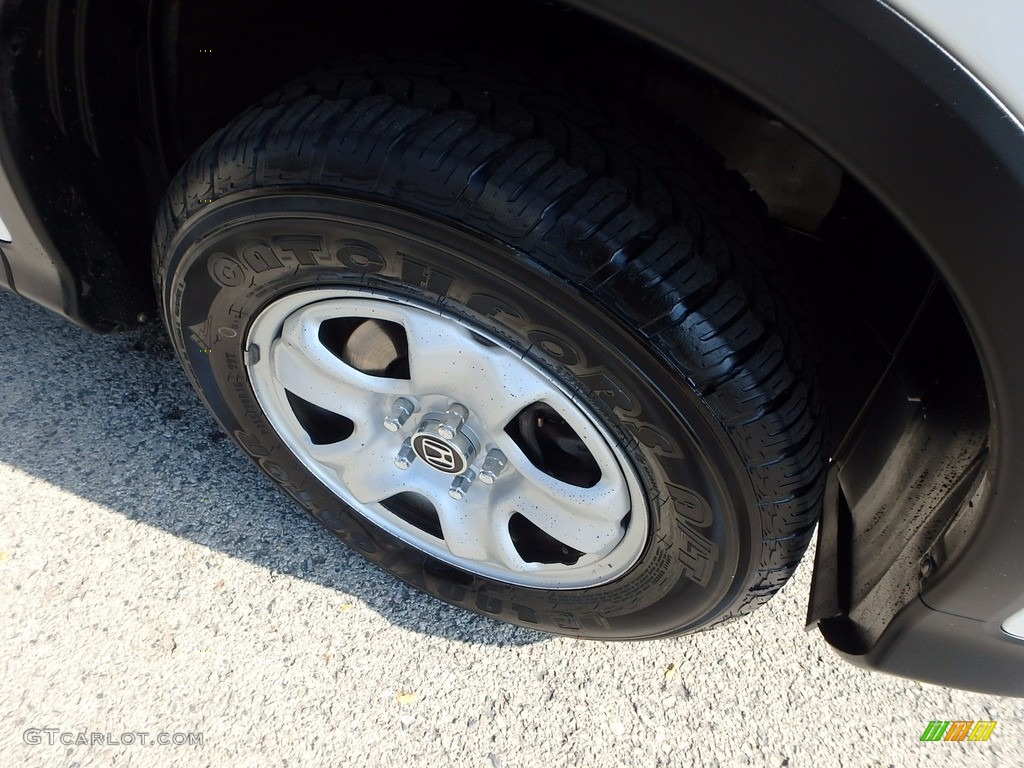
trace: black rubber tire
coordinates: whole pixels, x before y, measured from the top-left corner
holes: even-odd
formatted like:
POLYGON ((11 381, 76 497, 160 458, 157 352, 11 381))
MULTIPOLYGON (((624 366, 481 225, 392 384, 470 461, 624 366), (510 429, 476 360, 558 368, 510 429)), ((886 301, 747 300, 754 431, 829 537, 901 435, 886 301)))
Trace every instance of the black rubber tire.
POLYGON ((807 546, 823 496, 825 457, 814 357, 807 353, 789 308, 759 201, 711 154, 691 141, 638 126, 633 104, 605 110, 584 93, 512 73, 434 62, 391 62, 370 58, 310 76, 253 107, 206 142, 173 180, 155 226, 154 275, 166 325, 187 374, 227 433, 279 486, 355 549, 398 577, 446 601, 514 623, 550 632, 611 639, 663 637, 709 626, 759 607, 787 581, 807 546), (466 573, 428 557, 379 529, 328 492, 281 443, 260 411, 244 371, 243 339, 250 320, 273 299, 301 288, 325 285, 366 285, 448 307, 529 351, 588 400, 631 456, 647 487, 652 534, 640 562, 618 581, 592 589, 555 591, 514 587, 466 573), (559 338, 559 347, 534 343, 550 335, 559 338))

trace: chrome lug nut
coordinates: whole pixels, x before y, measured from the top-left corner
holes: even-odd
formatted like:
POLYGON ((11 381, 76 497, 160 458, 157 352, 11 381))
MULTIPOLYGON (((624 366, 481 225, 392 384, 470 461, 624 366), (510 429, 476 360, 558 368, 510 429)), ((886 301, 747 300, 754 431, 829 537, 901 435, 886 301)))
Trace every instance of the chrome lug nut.
POLYGON ((478 477, 481 482, 488 485, 493 484, 497 478, 503 471, 507 465, 507 458, 499 449, 492 449, 487 454, 484 460, 478 477))
POLYGON ((396 467, 401 470, 407 470, 415 459, 416 455, 410 440, 406 440, 402 446, 394 461, 396 467))
POLYGON ((411 401, 405 398, 399 398, 393 405, 384 419, 383 425, 388 431, 397 432, 406 422, 410 417, 416 408, 415 404, 411 401))
POLYGON ((460 404, 456 403, 449 407, 445 414, 445 418, 437 428, 437 434, 444 439, 450 440, 454 439, 465 422, 469 415, 469 410, 460 404))
POLYGON ((465 473, 455 478, 450 487, 448 493, 450 497, 456 500, 463 500, 467 494, 469 488, 472 484, 476 474, 471 470, 469 470, 465 473))

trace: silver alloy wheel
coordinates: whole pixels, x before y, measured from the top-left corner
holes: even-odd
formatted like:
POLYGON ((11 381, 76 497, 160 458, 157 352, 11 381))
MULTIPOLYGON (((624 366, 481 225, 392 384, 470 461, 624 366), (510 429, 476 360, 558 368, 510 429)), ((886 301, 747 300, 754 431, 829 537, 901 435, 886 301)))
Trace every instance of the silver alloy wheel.
POLYGON ((246 364, 253 390, 270 423, 301 462, 334 493, 374 523, 414 547, 467 571, 516 585, 553 589, 589 588, 616 579, 638 561, 646 542, 649 524, 645 497, 636 470, 592 412, 538 364, 487 332, 443 311, 396 296, 356 288, 306 290, 277 300, 261 312, 251 326, 246 345, 246 364))

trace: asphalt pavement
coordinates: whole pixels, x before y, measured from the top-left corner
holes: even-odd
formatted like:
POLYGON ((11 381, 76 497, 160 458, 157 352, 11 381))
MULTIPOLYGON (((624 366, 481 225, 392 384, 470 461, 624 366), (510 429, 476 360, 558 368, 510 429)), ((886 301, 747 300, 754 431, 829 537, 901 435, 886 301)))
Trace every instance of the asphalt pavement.
POLYGON ((967 693, 861 671, 838 659, 816 632, 803 631, 811 557, 770 605, 739 622, 709 633, 657 642, 609 644, 543 636, 458 611, 406 587, 350 552, 277 491, 224 437, 190 388, 158 326, 110 337, 95 335, 13 295, 0 291, 0 649, 0 766, 476 766, 487 768, 551 766, 1024 766, 1024 701, 967 693), (992 720, 998 722, 987 743, 920 742, 930 720, 992 720))

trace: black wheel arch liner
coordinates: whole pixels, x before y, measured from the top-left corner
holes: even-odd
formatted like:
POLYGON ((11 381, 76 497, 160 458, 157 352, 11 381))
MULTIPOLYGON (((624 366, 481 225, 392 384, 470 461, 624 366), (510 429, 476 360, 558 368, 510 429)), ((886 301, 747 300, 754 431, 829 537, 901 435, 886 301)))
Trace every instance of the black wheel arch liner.
POLYGON ((11 235, 11 242, 0 242, 0 284, 89 328, 104 331, 132 326, 155 308, 148 259, 154 192, 145 185, 166 186, 153 170, 151 141, 144 120, 148 88, 149 35, 143 32, 152 0, 107 0, 102 4, 79 0, 0 0, 0 214, 11 235))
MULTIPOLYGON (((1024 695, 1024 644, 999 631, 1002 620, 1024 606, 1024 510, 1024 473, 1014 471, 1013 463, 1024 455, 1024 400, 1014 389, 1024 378, 1024 345, 1016 305, 1024 280, 1024 260, 1019 255, 1024 207, 1024 129, 972 74, 896 11, 877 0, 612 0, 567 0, 568 5, 602 18, 720 79, 789 123, 851 173, 891 211, 931 257, 967 322, 985 374, 992 424, 987 459, 985 508, 966 543, 920 596, 894 619, 871 651, 845 655, 857 664, 940 683, 1024 695), (999 657, 999 664, 972 664, 964 658, 980 653, 999 657)), ((6 141, 10 126, 0 124, 0 217, 16 219, 14 244, 1 244, 0 281, 87 326, 97 313, 84 311, 78 280, 54 248, 43 218, 31 214, 37 201, 22 199, 23 158, 12 156, 6 141), (28 276, 45 273, 47 279, 30 280, 28 276)), ((9 40, 1 22, 12 0, 0 0, 0 55, 6 56, 9 40)), ((3 121, 17 119, 16 111, 3 110, 3 121)))

